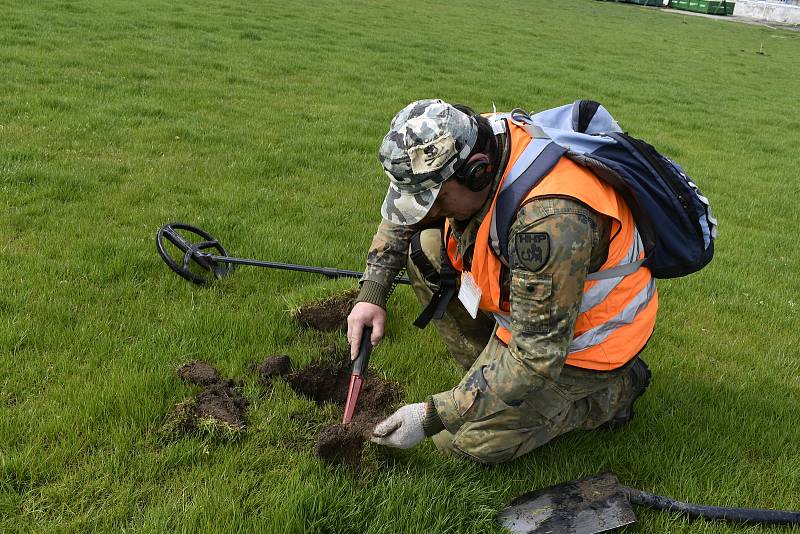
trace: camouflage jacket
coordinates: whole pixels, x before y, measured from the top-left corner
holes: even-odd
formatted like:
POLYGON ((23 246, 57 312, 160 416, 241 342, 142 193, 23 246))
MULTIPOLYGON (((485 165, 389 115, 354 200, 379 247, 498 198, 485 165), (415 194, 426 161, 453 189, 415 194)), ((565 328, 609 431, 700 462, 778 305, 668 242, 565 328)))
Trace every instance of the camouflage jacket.
POLYGON ((573 199, 551 197, 532 200, 520 209, 511 228, 509 242, 517 245, 509 247, 511 270, 503 285, 511 300, 510 325, 512 336, 509 345, 498 352, 488 365, 475 366, 454 389, 432 396, 432 401, 443 424, 451 432, 456 432, 464 422, 485 419, 509 406, 518 405, 538 390, 558 380, 565 361, 581 302, 586 275, 599 269, 608 254, 609 220, 573 199), (540 256, 526 255, 526 249, 520 245, 526 235, 547 235, 550 251, 540 256))
MULTIPOLYGON (((464 422, 488 417, 502 409, 503 405, 519 404, 535 391, 558 378, 565 361, 579 309, 586 275, 599 269, 607 258, 610 228, 608 219, 573 199, 557 197, 534 198, 520 208, 510 230, 509 243, 525 242, 525 234, 547 234, 550 253, 536 257, 527 254, 524 246, 509 246, 511 270, 502 284, 511 301, 511 342, 490 364, 468 375, 452 390, 433 395, 432 399, 442 423, 450 432, 455 432, 464 422)), ((379 226, 371 247, 359 299, 384 306, 392 280, 405 265, 410 238, 418 230, 414 227, 397 225, 384 220, 379 226)), ((459 245, 459 251, 468 267, 477 231, 489 207, 488 203, 483 209, 462 227, 450 220, 459 245)))

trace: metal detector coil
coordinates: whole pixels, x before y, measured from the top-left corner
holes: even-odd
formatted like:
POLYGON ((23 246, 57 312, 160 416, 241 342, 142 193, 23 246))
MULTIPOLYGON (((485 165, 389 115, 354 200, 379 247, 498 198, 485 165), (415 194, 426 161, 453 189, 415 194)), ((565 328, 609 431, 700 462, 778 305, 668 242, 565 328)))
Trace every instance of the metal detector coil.
POLYGON ((233 270, 235 266, 231 263, 224 263, 215 260, 215 256, 207 251, 212 250, 222 256, 227 256, 227 252, 217 239, 207 232, 197 227, 184 223, 174 222, 165 225, 158 230, 156 238, 156 245, 158 253, 171 269, 183 278, 199 285, 207 284, 210 275, 217 279, 226 278, 233 270), (178 262, 170 253, 166 245, 167 240, 180 250, 183 255, 178 262), (193 265, 200 268, 192 270, 193 265))

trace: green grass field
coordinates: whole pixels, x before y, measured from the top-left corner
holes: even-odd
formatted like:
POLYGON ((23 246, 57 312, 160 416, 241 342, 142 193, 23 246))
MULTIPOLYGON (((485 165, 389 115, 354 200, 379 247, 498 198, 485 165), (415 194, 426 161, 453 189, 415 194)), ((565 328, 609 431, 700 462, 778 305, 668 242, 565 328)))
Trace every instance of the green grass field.
MULTIPOLYGON (((711 504, 800 509, 800 320, 797 153, 800 145, 797 83, 800 34, 591 0, 339 2, 109 0, 0 2, 0 532, 496 532, 495 511, 523 491, 611 469, 627 484, 684 500, 711 504), (210 288, 195 288, 168 271, 153 248, 155 230, 174 219, 194 223, 217 235, 233 255, 361 270, 387 184, 376 158, 379 143, 393 114, 413 99, 433 97, 466 103, 480 110, 553 107, 582 97, 602 101, 626 129, 682 162, 711 199, 721 226, 715 261, 697 276, 660 282, 661 314, 646 356, 655 381, 638 405, 636 420, 618 432, 572 433, 511 464, 490 468, 441 457, 429 442, 407 453, 368 448, 365 469, 358 475, 320 463, 309 450, 317 432, 339 416, 334 408, 319 409, 281 384, 264 396, 248 367, 269 354, 288 353, 298 365, 319 359, 319 346, 344 341, 342 336, 300 330, 286 312, 301 303, 355 285, 307 275, 245 268, 210 288), (195 391, 174 377, 175 366, 199 358, 246 382, 250 426, 242 438, 205 435, 168 439, 157 432, 170 408, 195 391)), ((403 384, 410 403, 454 386, 461 374, 433 332, 410 326, 418 310, 411 291, 400 287, 389 304, 389 335, 372 356, 373 371, 403 384)), ((638 510, 639 524, 628 532, 783 532, 787 530, 731 527, 638 510)))

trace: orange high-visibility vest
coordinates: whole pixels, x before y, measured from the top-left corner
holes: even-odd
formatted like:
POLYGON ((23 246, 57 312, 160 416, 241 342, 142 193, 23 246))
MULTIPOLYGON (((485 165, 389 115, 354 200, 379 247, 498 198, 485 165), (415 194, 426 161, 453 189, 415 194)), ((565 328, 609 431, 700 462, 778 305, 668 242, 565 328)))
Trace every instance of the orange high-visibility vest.
MULTIPOLYGON (((641 266, 631 274, 594 280, 591 274, 585 282, 580 310, 565 364, 593 370, 613 370, 628 362, 642 349, 653 332, 658 301, 654 280, 648 268, 641 266)), ((611 240, 607 259, 598 272, 643 259, 644 251, 631 211, 618 193, 589 170, 564 157, 556 156, 555 164, 543 171, 544 177, 524 198, 523 203, 540 196, 564 196, 572 198, 611 218, 611 240)), ((497 249, 497 237, 492 235, 498 197, 506 184, 531 166, 548 141, 534 139, 522 128, 507 120, 511 144, 509 160, 491 206, 478 230, 469 272, 481 290, 480 309, 493 315, 498 323, 496 334, 507 345, 512 339, 509 319, 510 303, 504 299, 501 289, 501 271, 504 266, 497 249)), ((456 270, 463 271, 463 265, 457 249, 457 242, 445 226, 448 254, 456 270)))

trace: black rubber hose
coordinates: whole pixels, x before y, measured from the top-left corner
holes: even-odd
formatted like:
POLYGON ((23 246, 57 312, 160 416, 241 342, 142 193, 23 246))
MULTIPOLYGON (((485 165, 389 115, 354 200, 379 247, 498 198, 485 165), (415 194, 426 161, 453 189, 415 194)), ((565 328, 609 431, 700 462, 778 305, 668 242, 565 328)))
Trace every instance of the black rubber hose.
POLYGON ((768 524, 800 525, 800 512, 760 509, 734 508, 699 505, 678 501, 632 488, 624 487, 627 496, 631 503, 659 510, 677 512, 694 519, 700 518, 743 523, 768 524))

